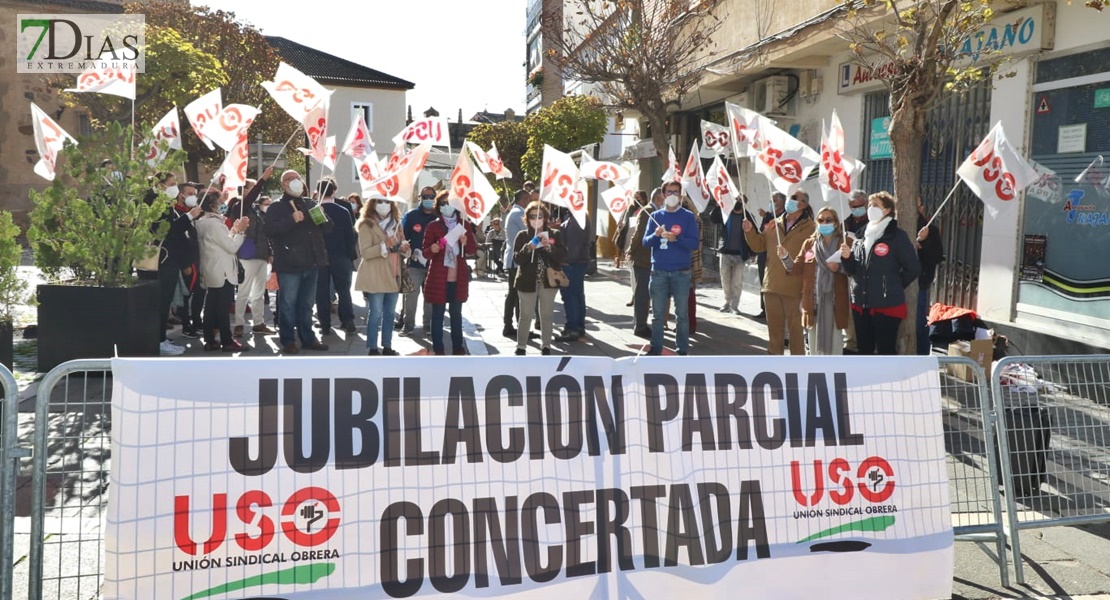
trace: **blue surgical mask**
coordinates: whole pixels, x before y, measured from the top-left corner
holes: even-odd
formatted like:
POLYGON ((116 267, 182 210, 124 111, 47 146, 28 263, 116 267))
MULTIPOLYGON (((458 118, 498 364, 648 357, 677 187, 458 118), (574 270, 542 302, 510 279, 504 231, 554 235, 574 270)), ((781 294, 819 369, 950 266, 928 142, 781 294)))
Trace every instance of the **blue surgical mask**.
POLYGON ((435 207, 435 199, 434 198, 430 199, 421 199, 421 207, 426 210, 433 210, 435 207))
POLYGON ((455 207, 449 204, 444 204, 440 209, 441 214, 446 217, 450 218, 454 215, 456 211, 455 207))
POLYGON ((864 206, 851 208, 851 215, 856 218, 861 218, 865 216, 867 211, 866 205, 864 206))
POLYGON ((218 210, 219 214, 224 215, 227 213, 227 208, 228 208, 226 204, 221 204, 218 208, 218 210))
POLYGON ((823 236, 828 236, 834 233, 835 229, 835 224, 829 223, 820 223, 817 227, 818 232, 823 236))
POLYGON ((794 199, 790 199, 786 200, 784 207, 786 213, 795 213, 798 209, 798 202, 794 199))

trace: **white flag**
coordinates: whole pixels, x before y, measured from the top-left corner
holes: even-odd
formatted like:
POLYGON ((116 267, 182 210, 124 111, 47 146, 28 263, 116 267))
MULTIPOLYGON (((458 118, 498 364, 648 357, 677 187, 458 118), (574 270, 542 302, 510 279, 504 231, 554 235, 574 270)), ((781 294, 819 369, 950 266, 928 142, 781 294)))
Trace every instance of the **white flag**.
POLYGON ((545 145, 543 156, 542 178, 539 199, 569 209, 579 225, 585 228, 587 207, 585 192, 579 184, 581 180, 578 168, 571 157, 567 154, 557 150, 549 145, 545 145))
POLYGON ((233 191, 240 187, 245 186, 247 169, 249 160, 249 137, 245 128, 234 145, 227 152, 225 159, 216 175, 217 179, 220 174, 226 176, 222 191, 233 191))
POLYGON ((497 203, 499 196, 484 176, 479 173, 470 157, 464 151, 460 151, 456 165, 452 172, 449 182, 449 202, 472 222, 476 224, 480 223, 497 203))
POLYGON ((415 149, 411 152, 398 157, 395 163, 391 161, 392 168, 384 170, 378 178, 363 185, 364 189, 369 190, 368 197, 381 197, 386 198, 399 197, 404 198, 407 202, 411 202, 414 182, 418 173, 423 169, 431 148, 431 144, 425 143, 415 149))
POLYGON ((183 109, 187 119, 197 136, 211 151, 215 148, 212 142, 207 136, 204 130, 217 118, 223 107, 220 87, 191 102, 183 109))
POLYGON ((713 198, 722 211, 723 218, 727 219, 727 215, 733 210, 735 205, 739 200, 739 193, 733 184, 730 176, 719 155, 714 157, 714 159, 706 178, 707 184, 713 198))
POLYGON ((152 166, 163 159, 166 153, 160 151, 158 145, 162 142, 167 142, 170 149, 182 150, 181 131, 177 107, 175 106, 154 126, 152 134, 152 144, 145 158, 148 164, 152 166))
POLYGON ((774 189, 789 197, 798 189, 820 162, 821 155, 781 129, 766 122, 761 122, 750 145, 759 149, 754 162, 755 170, 766 177, 774 189))
POLYGON ((1022 159, 1008 142, 1000 121, 998 122, 979 145, 958 169, 957 173, 979 198, 983 201, 988 212, 992 218, 996 217, 1000 209, 1007 208, 1020 192, 1038 179, 1038 175, 1031 166, 1022 159))
POLYGON ((343 145, 342 152, 347 155, 353 157, 358 164, 365 157, 374 152, 374 145, 369 133, 368 128, 360 111, 351 126, 343 145))
POLYGON ((861 163, 845 155, 844 133, 837 114, 834 108, 828 132, 822 122, 821 159, 819 174, 819 182, 823 198, 827 204, 835 199, 844 199, 851 195, 852 187, 852 176, 861 163))
POLYGON ((1037 179, 1027 188, 1026 193, 1027 197, 1031 197, 1039 199, 1050 204, 1054 204, 1059 203, 1062 199, 1061 187, 1062 181, 1056 172, 1034 161, 1030 160, 1030 164, 1037 174, 1037 179))
POLYGON ((581 164, 579 168, 580 177, 618 183, 624 183, 631 177, 631 173, 623 166, 615 163, 603 161, 596 161, 586 154, 583 154, 581 164))
POLYGON ((714 123, 708 121, 702 120, 701 125, 702 158, 712 158, 716 155, 721 155, 727 157, 732 156, 732 139, 730 128, 714 123))
POLYGON ((98 61, 93 61, 93 66, 78 75, 75 88, 66 89, 65 92, 80 93, 97 93, 110 94, 134 100, 136 96, 136 80, 137 66, 135 61, 98 61))
POLYGON ((325 145, 324 159, 321 164, 334 173, 335 169, 338 157, 338 152, 336 142, 336 136, 328 136, 325 145))
POLYGON ((63 148, 67 140, 76 146, 77 142, 43 111, 38 106, 32 102, 31 107, 33 122, 33 129, 36 147, 40 157, 34 167, 34 172, 49 181, 53 181, 55 177, 55 168, 58 154, 63 148))
POLYGON ((694 141, 687 163, 682 176, 681 183, 684 191, 697 208, 699 213, 705 211, 712 196, 706 183, 699 153, 698 141, 694 141))
POLYGON ((450 147, 450 134, 446 117, 430 117, 414 121, 391 139, 396 144, 406 143, 421 144, 429 141, 433 146, 450 147))
POLYGON ((494 175, 496 179, 512 178, 512 173, 506 168, 497 151, 495 143, 491 145, 491 149, 488 153, 484 151, 474 142, 467 141, 465 144, 470 151, 477 167, 484 173, 494 175))
POLYGON ((726 102, 725 104, 730 126, 731 141, 733 145, 734 156, 739 157, 747 156, 752 157, 756 156, 759 150, 757 139, 760 129, 770 126, 774 126, 776 122, 756 112, 734 104, 726 102))
POLYGON ((302 125, 309 140, 309 148, 297 148, 301 153, 311 157, 319 163, 326 166, 327 160, 327 147, 328 113, 330 104, 330 100, 324 100, 305 115, 302 125))
POLYGON ((260 112, 258 108, 242 104, 232 104, 224 106, 216 118, 205 126, 204 133, 207 138, 224 150, 230 152, 239 142, 240 137, 247 135, 248 128, 260 112))
POLYGON ((273 98, 277 104, 291 116, 296 122, 305 123, 309 114, 321 104, 327 102, 332 93, 312 78, 282 61, 277 70, 273 81, 262 82, 261 84, 273 98))
POLYGON ((363 198, 369 198, 375 191, 373 187, 369 185, 383 175, 376 154, 372 152, 362 158, 355 158, 356 171, 360 184, 363 198))
POLYGON ((1098 155, 1075 179, 1075 183, 1082 185, 1088 185, 1094 187, 1098 196, 1105 196, 1110 190, 1110 177, 1104 169, 1104 156, 1098 155))
POLYGON ((612 216, 616 223, 620 223, 624 215, 633 204, 633 199, 634 191, 626 188, 619 184, 614 184, 600 195, 608 207, 609 212, 612 216))
POLYGON ((668 167, 662 177, 662 183, 665 184, 669 182, 681 182, 682 172, 677 159, 675 155, 673 147, 668 149, 668 167))

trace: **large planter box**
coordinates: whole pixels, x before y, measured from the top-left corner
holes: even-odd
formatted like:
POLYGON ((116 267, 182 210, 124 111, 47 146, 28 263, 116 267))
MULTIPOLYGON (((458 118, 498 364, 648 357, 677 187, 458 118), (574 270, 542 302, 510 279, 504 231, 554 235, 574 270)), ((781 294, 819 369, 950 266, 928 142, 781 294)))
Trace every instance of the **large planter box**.
POLYGON ((41 285, 37 287, 38 311, 38 369, 45 372, 66 361, 85 358, 109 358, 115 356, 158 356, 161 336, 158 314, 160 303, 158 281, 143 281, 132 287, 110 288, 61 285, 41 285))

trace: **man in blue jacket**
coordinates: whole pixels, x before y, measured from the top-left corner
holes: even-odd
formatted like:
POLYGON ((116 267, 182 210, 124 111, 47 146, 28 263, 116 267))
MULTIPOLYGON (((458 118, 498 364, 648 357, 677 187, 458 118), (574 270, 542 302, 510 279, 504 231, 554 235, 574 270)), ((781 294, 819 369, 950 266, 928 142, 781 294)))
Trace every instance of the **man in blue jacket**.
POLYGON ((672 298, 675 309, 677 351, 679 355, 687 355, 689 340, 688 297, 691 284, 691 254, 698 247, 699 233, 696 219, 693 213, 681 207, 681 185, 677 182, 669 181, 663 185, 664 208, 652 213, 651 220, 656 227, 643 237, 643 245, 651 249, 652 270, 649 284, 653 316, 650 355, 661 355, 664 335, 664 327, 668 302, 672 298))
POLYGON ((320 205, 328 219, 334 226, 323 235, 328 258, 328 265, 320 267, 317 279, 316 298, 317 318, 322 335, 330 335, 332 323, 330 309, 333 288, 338 301, 337 313, 342 329, 348 333, 355 333, 354 313, 351 294, 354 260, 357 256, 357 238, 354 228, 354 221, 348 208, 335 202, 334 195, 337 190, 337 183, 330 177, 322 180, 320 185, 321 197, 320 205))

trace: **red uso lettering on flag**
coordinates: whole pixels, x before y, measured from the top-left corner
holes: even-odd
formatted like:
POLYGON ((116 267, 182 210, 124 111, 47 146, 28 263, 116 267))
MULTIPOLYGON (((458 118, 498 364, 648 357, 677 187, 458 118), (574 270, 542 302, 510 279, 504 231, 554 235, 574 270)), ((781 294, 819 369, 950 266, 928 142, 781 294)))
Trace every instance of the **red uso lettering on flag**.
POLYGON ((326 124, 327 122, 326 117, 320 117, 316 123, 306 128, 306 132, 309 138, 310 146, 314 149, 319 146, 320 138, 323 133, 326 129, 326 124))
POLYGON ((226 131, 231 132, 237 132, 240 128, 250 124, 251 120, 244 120, 242 113, 238 107, 229 107, 219 113, 218 122, 219 126, 226 131))
POLYGON ((375 186, 379 193, 380 193, 384 196, 389 197, 395 196, 398 192, 400 188, 398 177, 393 175, 380 182, 375 186))
POLYGON ((623 196, 619 196, 613 200, 609 210, 616 215, 622 214, 626 210, 627 206, 627 201, 623 196))
POLYGON ((1013 200, 1015 196, 1015 181, 1012 174, 1003 170, 1004 164, 999 156, 993 156, 989 163, 982 166, 982 174, 985 181, 989 183, 994 183, 996 195, 1000 200, 1007 201, 1013 200))
POLYGON ((887 256, 890 250, 889 246, 885 243, 880 243, 875 245, 873 252, 876 256, 883 257, 887 256))
POLYGON ((249 156, 248 137, 245 130, 240 135, 234 150, 238 159, 237 174, 238 181, 245 181, 249 156))
POLYGON ((78 76, 77 89, 82 90, 98 87, 103 81, 101 71, 88 71, 78 76))
POLYGON ((367 180, 372 179, 372 174, 370 166, 366 163, 362 163, 359 167, 359 174, 362 179, 367 180))
POLYGON ((410 142, 414 140, 421 142, 432 140, 437 140, 441 138, 441 127, 438 122, 420 121, 412 126, 405 134, 403 138, 405 142, 410 142))
POLYGON ((490 171, 490 172, 495 174, 500 172, 503 168, 503 161, 498 158, 496 158, 487 155, 487 167, 490 171))
POLYGON ((453 193, 458 199, 466 198, 470 192, 472 181, 467 175, 460 173, 460 169, 456 166, 455 171, 452 175, 450 180, 453 186, 453 193))
POLYGON ((542 184, 545 189, 554 185, 558 190, 557 197, 566 201, 573 181, 569 175, 561 172, 558 168, 553 165, 549 164, 542 184))
POLYGON ((712 195, 720 208, 725 209, 724 197, 729 193, 729 191, 726 183, 719 183, 712 189, 712 195))
MULTIPOLYGON (((580 211, 584 209, 585 205, 585 196, 581 190, 575 189, 571 191, 568 199, 570 208, 574 211, 580 211)), ((570 177, 566 175, 566 185, 571 185, 570 177)), ((564 191, 570 190, 569 186, 564 191)))
POLYGON ((706 129, 704 133, 703 140, 705 146, 713 150, 723 149, 727 148, 730 140, 729 133, 726 131, 715 131, 706 129))
POLYGON ((467 195, 465 201, 465 205, 468 216, 473 220, 477 220, 484 216, 485 210, 485 200, 476 192, 471 191, 467 195))
POLYGON ((618 179, 619 175, 618 171, 613 165, 607 164, 603 164, 596 168, 594 175, 596 179, 607 181, 614 181, 618 179))
POLYGON ((308 112, 309 108, 315 105, 313 101, 317 99, 316 95, 311 91, 306 88, 301 88, 292 82, 287 80, 283 80, 275 85, 275 91, 292 92, 291 97, 295 103, 305 105, 305 111, 308 112))
POLYGON ((850 179, 843 168, 842 156, 839 151, 831 151, 828 145, 823 145, 821 158, 825 170, 828 174, 829 183, 829 187, 834 190, 842 192, 846 194, 851 192, 850 179))

